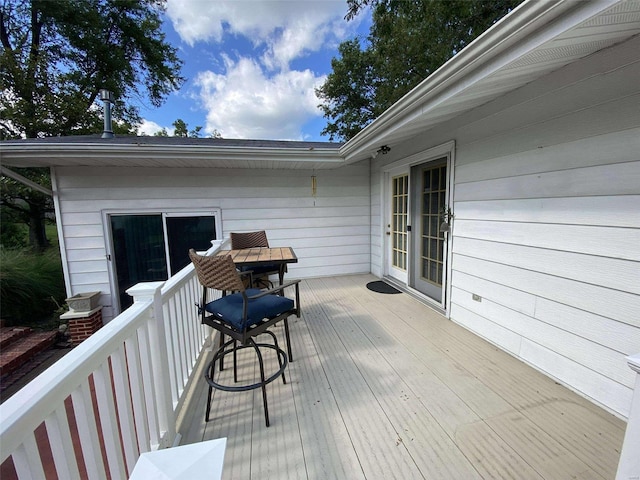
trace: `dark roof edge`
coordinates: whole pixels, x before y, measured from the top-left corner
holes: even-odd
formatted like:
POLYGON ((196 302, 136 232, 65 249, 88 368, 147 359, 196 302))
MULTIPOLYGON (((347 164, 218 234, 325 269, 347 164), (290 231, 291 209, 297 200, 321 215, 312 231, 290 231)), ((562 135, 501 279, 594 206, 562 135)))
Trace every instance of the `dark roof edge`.
POLYGON ((39 145, 81 145, 104 146, 118 146, 123 147, 127 146, 164 147, 168 146, 173 147, 237 148, 282 149, 339 149, 344 143, 309 141, 272 140, 239 139, 172 137, 142 136, 135 136, 117 135, 112 138, 103 139, 100 135, 80 135, 76 136, 49 137, 29 139, 9 140, 2 141, 0 145, 10 146, 39 145))

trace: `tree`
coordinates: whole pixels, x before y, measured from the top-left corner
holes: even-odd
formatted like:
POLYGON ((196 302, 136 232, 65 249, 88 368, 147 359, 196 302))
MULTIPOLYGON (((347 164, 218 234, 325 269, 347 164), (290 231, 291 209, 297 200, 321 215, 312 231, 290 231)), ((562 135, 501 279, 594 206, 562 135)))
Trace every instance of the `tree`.
POLYGON ((363 127, 377 117, 381 112, 376 106, 375 98, 377 81, 374 64, 375 60, 374 52, 368 49, 361 50, 359 39, 354 39, 340 44, 338 48, 341 59, 333 58, 331 62, 332 70, 324 84, 316 90, 316 94, 325 102, 318 106, 322 109, 325 118, 336 118, 336 122, 329 122, 321 134, 329 134, 331 141, 335 138, 349 139, 359 132, 363 127))
POLYGON ((369 5, 372 9, 372 23, 365 48, 361 50, 359 40, 353 40, 342 43, 339 48, 340 57, 332 59, 332 70, 325 83, 315 91, 321 101, 320 107, 328 121, 322 134, 329 134, 331 139, 348 140, 488 28, 523 0, 447 0, 348 0, 349 11, 345 17, 350 20, 369 5))
MULTIPOLYGON (((188 129, 188 125, 183 119, 178 119, 173 122, 174 132, 173 136, 177 137, 190 138, 199 138, 203 127, 199 126, 194 127, 194 129, 190 130, 188 129)), ((167 130, 163 127, 162 129, 154 133, 153 136, 167 137, 170 136, 167 130)), ((207 138, 222 138, 220 132, 215 128, 212 133, 207 138)))
POLYGON ((200 135, 200 131, 202 130, 202 126, 196 126, 193 130, 189 131, 188 126, 182 119, 178 119, 173 123, 174 129, 174 136, 179 137, 189 137, 198 138, 200 135))
MULTIPOLYGON (((2 46, 0 57, 0 138, 28 138, 96 133, 102 130, 101 109, 94 104, 99 90, 105 87, 115 95, 114 132, 135 132, 135 126, 141 122, 136 103, 145 97, 155 106, 159 106, 170 92, 178 88, 184 80, 180 75, 181 62, 177 56, 177 50, 166 42, 161 26, 164 2, 160 0, 5 0, 0 8, 0 39, 2 46)), ((23 204, 22 193, 14 180, 3 179, 2 205, 11 209, 23 204)), ((44 229, 34 218, 44 218, 48 207, 43 200, 38 214, 23 218, 25 222, 29 221, 33 239, 39 238, 37 232, 44 229)), ((35 198, 30 207, 38 209, 35 198)))
MULTIPOLYGON (((45 226, 47 217, 51 218, 54 211, 52 198, 44 193, 35 190, 3 175, 0 179, 0 205, 2 210, 0 219, 3 231, 10 225, 17 223, 26 223, 29 227, 29 244, 33 246, 36 251, 44 251, 49 245, 49 241, 46 235, 45 226)), ((48 168, 27 168, 19 170, 21 175, 47 188, 52 188, 48 168)), ((9 243, 16 238, 3 238, 3 246, 15 247, 19 245, 9 243)))
POLYGON ((25 136, 30 137, 80 134, 100 131, 100 109, 92 108, 101 87, 113 92, 115 99, 114 117, 135 124, 139 123, 138 108, 131 102, 145 96, 155 106, 159 106, 170 92, 179 87, 184 80, 180 75, 181 62, 177 56, 177 50, 166 42, 161 29, 163 2, 156 0, 6 0, 0 9, 0 37, 3 49, 0 58, 0 78, 3 94, 0 98, 0 107, 4 119, 0 126, 5 137, 25 136))

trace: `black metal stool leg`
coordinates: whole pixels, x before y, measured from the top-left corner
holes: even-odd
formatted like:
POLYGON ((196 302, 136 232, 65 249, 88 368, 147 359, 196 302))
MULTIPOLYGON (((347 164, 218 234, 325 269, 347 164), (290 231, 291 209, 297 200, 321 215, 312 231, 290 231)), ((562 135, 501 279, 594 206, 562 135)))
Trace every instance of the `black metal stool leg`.
POLYGON ((266 388, 266 384, 264 370, 264 365, 262 355, 257 345, 253 339, 249 339, 250 344, 251 343, 255 350, 258 358, 260 370, 261 386, 265 416, 266 427, 269 427, 270 424, 269 419, 268 406, 266 388))
MULTIPOLYGON (((269 331, 265 331, 264 334, 270 335, 273 339, 276 352, 282 351, 281 350, 278 343, 278 341, 276 336, 273 332, 269 331)), ((284 384, 286 384, 286 379, 283 367, 283 361, 279 354, 277 352, 277 355, 279 366, 282 371, 282 379, 284 384)))
MULTIPOLYGON (((208 422, 210 418, 211 403, 212 399, 212 394, 213 388, 210 384, 208 388, 207 402, 205 418, 205 421, 208 422)), ((212 378, 213 378, 214 371, 213 373, 214 367, 213 362, 209 367, 209 372, 211 373, 207 374, 212 378)))
POLYGON ((288 318, 285 318, 283 322, 284 322, 285 335, 289 360, 291 363, 293 360, 291 342, 290 337, 288 321, 288 318))
POLYGON ((233 342, 233 358, 234 378, 234 382, 236 383, 238 382, 237 365, 237 342, 235 339, 233 342))
MULTIPOLYGON (((219 349, 223 348, 225 342, 224 341, 225 336, 224 333, 220 332, 219 339, 219 349)), ((223 371, 224 369, 224 357, 223 355, 220 359, 220 371, 223 371)))

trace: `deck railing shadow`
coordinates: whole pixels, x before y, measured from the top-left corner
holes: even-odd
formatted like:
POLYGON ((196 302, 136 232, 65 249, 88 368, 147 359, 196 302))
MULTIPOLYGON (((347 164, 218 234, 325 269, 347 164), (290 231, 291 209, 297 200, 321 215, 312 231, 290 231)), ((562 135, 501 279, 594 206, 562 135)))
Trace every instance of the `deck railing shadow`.
MULTIPOLYGON (((194 304, 200 287, 191 263, 167 281, 138 284, 127 291, 134 297, 133 305, 105 325, 96 333, 80 344, 0 406, 0 433, 2 478, 84 478, 127 479, 141 453, 171 446, 180 442, 176 423, 184 406, 190 386, 210 336, 210 328, 201 325, 194 304)), ((221 249, 225 241, 217 241, 207 253, 212 254, 221 249)))

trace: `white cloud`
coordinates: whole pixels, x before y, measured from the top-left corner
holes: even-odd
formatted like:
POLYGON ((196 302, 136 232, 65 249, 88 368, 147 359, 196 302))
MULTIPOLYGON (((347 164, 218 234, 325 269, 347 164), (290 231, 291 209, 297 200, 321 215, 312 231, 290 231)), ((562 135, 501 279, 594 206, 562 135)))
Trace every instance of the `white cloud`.
POLYGON ((213 41, 218 43, 222 42, 225 34, 244 36, 251 41, 255 47, 261 47, 265 49, 262 60, 265 66, 271 69, 277 68, 286 70, 290 61, 310 51, 317 51, 328 42, 334 43, 344 38, 347 31, 353 31, 360 21, 356 20, 348 23, 343 20, 347 9, 345 0, 247 0, 225 1, 197 0, 167 0, 167 15, 183 41, 192 46, 197 42, 213 41))
POLYGON ((345 0, 239 0, 231 1, 209 0, 168 0, 166 13, 173 23, 175 29, 184 41, 192 45, 196 42, 210 40, 221 41, 225 28, 229 33, 244 35, 257 43, 264 42, 275 31, 296 23, 301 18, 309 16, 318 24, 323 24, 334 18, 343 18, 347 8, 345 0))
POLYGON ((151 136, 160 131, 164 128, 166 129, 169 135, 172 135, 174 130, 173 126, 171 127, 164 127, 160 125, 155 122, 148 120, 144 119, 138 129, 137 135, 146 135, 151 136))
POLYGON ((360 18, 347 23, 344 19, 347 9, 346 0, 167 0, 167 15, 183 41, 193 46, 200 41, 203 51, 208 44, 216 43, 218 48, 224 48, 226 53, 222 54, 224 65, 215 65, 215 60, 193 77, 200 103, 207 112, 205 133, 210 134, 215 129, 225 138, 283 139, 302 139, 302 126, 314 117, 321 116, 314 89, 322 84, 326 77, 309 69, 292 70, 290 66, 293 61, 330 47, 334 48, 358 27, 360 18), (237 39, 248 40, 253 47, 250 52, 240 52, 235 49, 237 39))
POLYGON ((209 71, 200 73, 195 82, 201 90, 201 99, 208 113, 205 131, 210 134, 215 128, 226 138, 280 139, 293 140, 302 140, 301 127, 310 117, 321 115, 316 106, 319 102, 313 90, 324 81, 324 77, 316 77, 310 70, 281 72, 268 79, 256 61, 244 57, 236 62, 226 57, 226 74, 218 74, 209 71))

